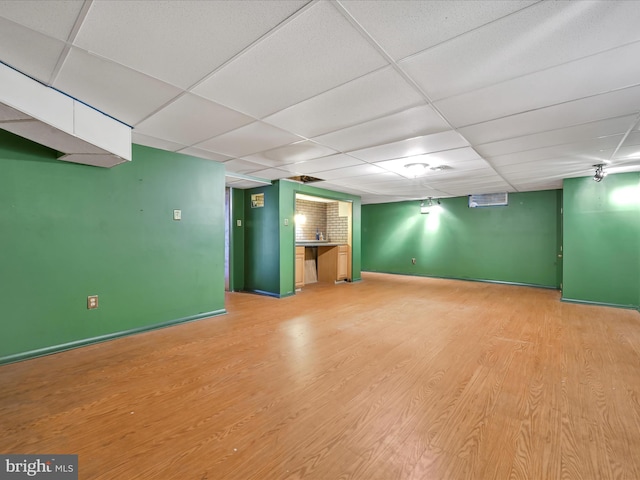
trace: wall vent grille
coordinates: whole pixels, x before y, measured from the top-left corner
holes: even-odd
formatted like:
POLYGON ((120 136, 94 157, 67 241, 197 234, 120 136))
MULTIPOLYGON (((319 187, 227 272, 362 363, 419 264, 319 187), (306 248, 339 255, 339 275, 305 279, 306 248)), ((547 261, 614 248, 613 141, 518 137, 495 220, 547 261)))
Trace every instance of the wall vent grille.
POLYGON ((476 195, 469 195, 469 207, 472 208, 481 207, 504 206, 508 206, 508 193, 503 193, 480 194, 476 195))

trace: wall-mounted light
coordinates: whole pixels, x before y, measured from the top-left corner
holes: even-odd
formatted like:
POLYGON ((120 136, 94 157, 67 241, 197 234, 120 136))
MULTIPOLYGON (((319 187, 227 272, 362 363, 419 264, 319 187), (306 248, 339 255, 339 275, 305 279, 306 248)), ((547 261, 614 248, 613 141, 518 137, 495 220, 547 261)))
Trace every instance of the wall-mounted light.
POLYGON ((593 178, 593 180, 597 182, 601 182, 607 175, 608 173, 602 168, 606 165, 602 164, 594 165, 595 169, 596 168, 595 174, 593 178))
POLYGON ((301 225, 306 223, 306 217, 305 215, 300 213, 296 213, 294 217, 294 220, 297 225, 301 225))

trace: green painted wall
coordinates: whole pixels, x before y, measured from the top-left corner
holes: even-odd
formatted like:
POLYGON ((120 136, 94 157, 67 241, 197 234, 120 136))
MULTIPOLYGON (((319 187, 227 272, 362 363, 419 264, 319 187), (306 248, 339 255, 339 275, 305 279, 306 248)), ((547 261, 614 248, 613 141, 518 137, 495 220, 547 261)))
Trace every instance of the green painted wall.
POLYGON ((419 201, 366 205, 362 206, 362 246, 363 270, 418 275, 510 282, 553 287, 559 287, 558 258, 560 235, 557 219, 561 205, 560 190, 509 194, 509 207, 468 208, 468 198, 464 197, 442 199, 439 211, 420 215, 419 201), (416 258, 416 264, 412 265, 411 258, 416 258))
POLYGON ((636 307, 640 306, 640 173, 608 175, 601 183, 594 182, 590 177, 564 180, 564 278, 563 299, 636 307))
POLYGON ((134 145, 132 162, 106 169, 57 161, 55 152, 0 130, 0 300, 1 310, 0 363, 54 350, 58 346, 76 344, 123 332, 150 327, 211 312, 224 312, 224 167, 218 163, 134 145), (89 311, 86 307, 86 296, 99 294, 99 309, 89 311), (182 209, 182 221, 172 221, 172 210, 182 209))
POLYGON ((280 234, 281 238, 280 249, 280 290, 283 295, 293 294, 295 290, 295 228, 294 224, 295 208, 295 194, 299 193, 336 200, 352 202, 352 281, 361 281, 361 202, 360 197, 333 191, 289 181, 280 181, 280 234), (284 219, 288 219, 288 226, 284 226, 284 219))
MULTIPOLYGON (((276 181, 273 185, 246 190, 243 197, 245 218, 244 245, 244 290, 257 291, 281 297, 294 294, 295 238, 294 216, 295 212, 295 193, 301 193, 339 200, 353 202, 353 243, 352 248, 353 266, 352 275, 354 282, 361 279, 360 245, 361 231, 360 225, 361 205, 359 197, 288 181, 276 181), (261 208, 251 208, 251 194, 265 193, 265 206, 261 208)), ((234 209, 240 204, 240 200, 234 197, 234 209)))
POLYGON ((230 285, 229 287, 231 291, 243 291, 245 283, 244 278, 245 234, 245 205, 244 190, 231 189, 231 200, 230 251, 230 285), (238 220, 242 223, 239 227, 237 224, 238 220))
POLYGON ((279 263, 279 230, 278 226, 279 212, 279 186, 276 184, 268 186, 245 190, 245 230, 244 271, 245 283, 244 288, 249 291, 255 291, 279 295, 280 276, 279 263), (251 194, 264 193, 264 207, 252 208, 251 203, 251 194))

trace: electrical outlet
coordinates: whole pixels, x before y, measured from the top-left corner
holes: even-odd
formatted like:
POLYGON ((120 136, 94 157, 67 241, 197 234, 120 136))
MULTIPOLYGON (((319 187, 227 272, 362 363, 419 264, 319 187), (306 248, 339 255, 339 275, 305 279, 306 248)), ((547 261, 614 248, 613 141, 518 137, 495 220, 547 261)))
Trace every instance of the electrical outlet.
POLYGON ((173 219, 177 221, 181 220, 181 210, 177 209, 175 210, 173 210, 173 219))
POLYGON ((98 295, 92 295, 87 297, 87 309, 97 309, 98 307, 98 295))
POLYGON ((236 221, 236 225, 237 227, 241 227, 242 225, 242 221, 241 219, 237 219, 236 221))
POLYGON ((414 266, 416 263, 416 258, 412 258, 411 261, 414 266))

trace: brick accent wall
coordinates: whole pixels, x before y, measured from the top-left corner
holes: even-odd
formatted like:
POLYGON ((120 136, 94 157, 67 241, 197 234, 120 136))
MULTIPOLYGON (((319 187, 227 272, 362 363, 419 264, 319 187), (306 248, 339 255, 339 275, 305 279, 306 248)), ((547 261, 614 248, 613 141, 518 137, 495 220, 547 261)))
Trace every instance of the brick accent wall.
POLYGON ((325 239, 327 239, 327 203, 315 202, 306 200, 296 199, 296 214, 301 214, 306 216, 306 223, 302 224, 296 223, 296 241, 312 240, 316 240, 316 229, 323 233, 325 239))
POLYGON ((326 223, 327 236, 330 242, 345 244, 348 242, 348 217, 339 217, 339 204, 335 202, 327 204, 326 223))
POLYGON ((306 223, 302 224, 296 223, 296 241, 315 240, 317 230, 323 233, 325 241, 347 244, 348 240, 348 217, 338 217, 339 210, 339 206, 338 202, 327 203, 296 199, 296 214, 301 214, 306 216, 306 223))

